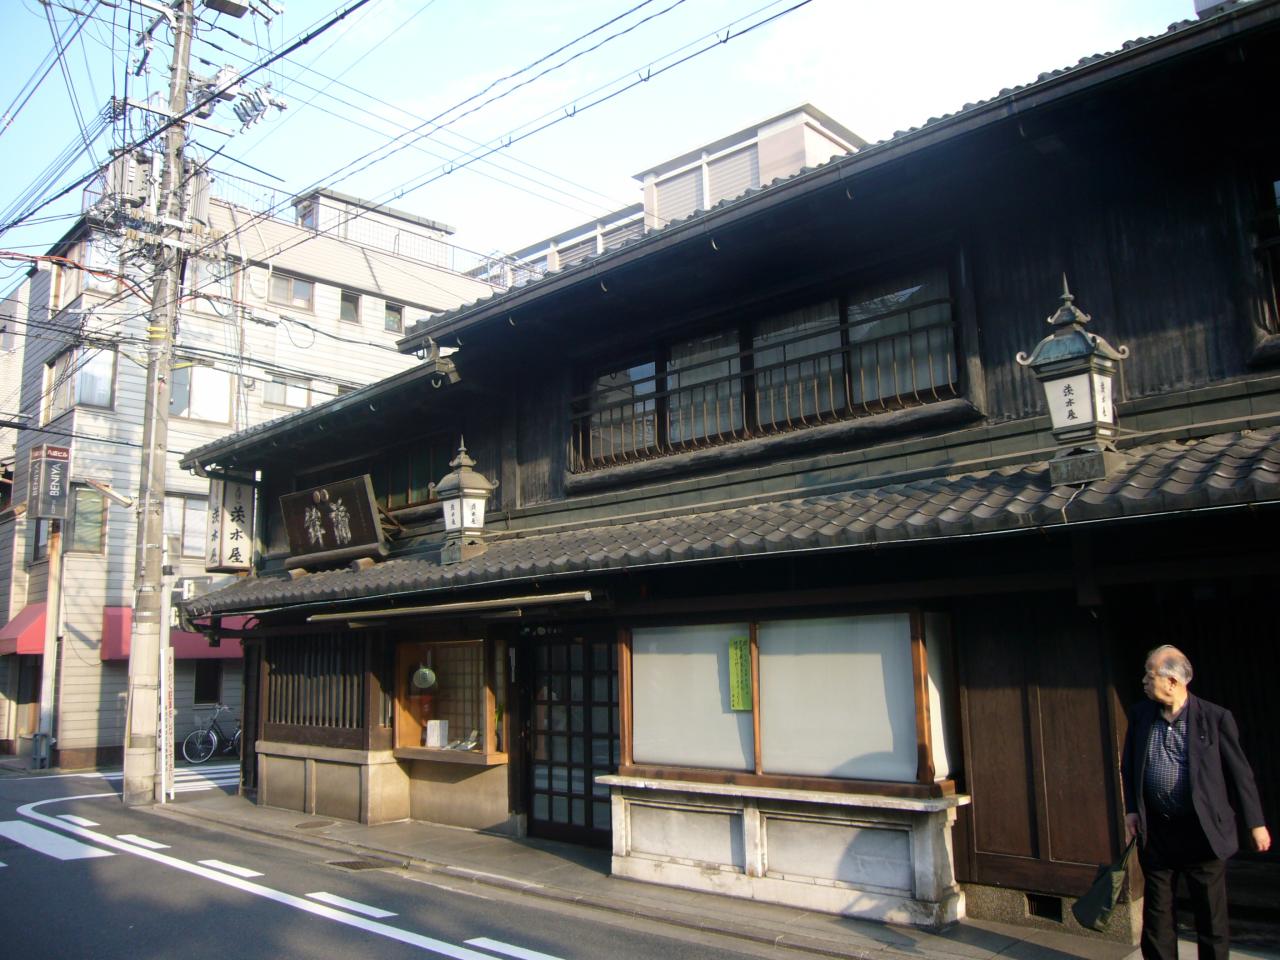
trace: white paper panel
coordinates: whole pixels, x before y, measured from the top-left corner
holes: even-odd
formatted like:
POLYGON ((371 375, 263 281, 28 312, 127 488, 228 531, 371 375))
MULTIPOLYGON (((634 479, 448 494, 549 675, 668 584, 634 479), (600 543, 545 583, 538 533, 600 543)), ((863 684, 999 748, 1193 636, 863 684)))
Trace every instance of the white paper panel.
POLYGON ((899 781, 914 781, 916 772, 916 740, 908 614, 771 622, 759 626, 762 759, 765 773, 899 781))
POLYGON ((632 640, 633 758, 636 763, 670 764, 738 770, 753 769, 752 713, 730 709, 729 664, 729 638, 749 632, 745 624, 668 627, 635 629, 632 640))

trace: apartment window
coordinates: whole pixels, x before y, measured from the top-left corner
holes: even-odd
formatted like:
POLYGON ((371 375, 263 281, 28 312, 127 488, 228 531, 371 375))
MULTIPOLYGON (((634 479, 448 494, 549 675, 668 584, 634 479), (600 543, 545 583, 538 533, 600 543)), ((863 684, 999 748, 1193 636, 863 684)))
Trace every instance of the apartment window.
POLYGON ((224 371, 179 360, 173 367, 171 382, 170 414, 176 417, 218 423, 229 423, 231 418, 231 375, 224 371))
MULTIPOLYGON (((87 486, 76 484, 72 486, 69 518, 62 524, 62 543, 65 552, 88 553, 102 553, 105 542, 105 501, 102 494, 87 486)), ((50 519, 36 518, 32 529, 31 556, 33 561, 47 560, 50 529, 50 519)))
POLYGON ((404 307, 400 305, 387 302, 385 305, 384 312, 384 327, 387 332, 403 332, 404 326, 404 307))
POLYGON ((222 696, 222 661, 215 659, 196 659, 195 664, 193 703, 199 705, 214 705, 221 702, 222 696))
POLYGON ((600 364, 587 380, 585 393, 574 400, 571 469, 581 471, 815 426, 938 401, 958 395, 953 313, 946 268, 935 267, 848 287, 824 299, 752 317, 689 337, 662 343, 623 362, 600 364))
POLYGON ((343 289, 341 293, 340 312, 340 320, 345 323, 360 324, 360 295, 343 289))
POLYGON ((265 384, 263 398, 265 404, 296 409, 301 409, 307 407, 310 401, 310 383, 306 380, 281 376, 277 376, 265 384))
POLYGON ((182 557, 205 557, 208 504, 207 497, 182 495, 166 495, 164 506, 164 532, 167 542, 170 537, 178 539, 182 557))
POLYGON ((276 272, 273 272, 270 277, 269 300, 274 303, 309 311, 313 310, 314 300, 314 283, 309 281, 276 272))
POLYGON ((82 346, 63 352, 45 366, 44 377, 45 423, 78 405, 110 409, 114 403, 114 388, 116 357, 114 349, 90 346, 82 346))
POLYGON ((314 230, 317 228, 317 206, 312 200, 301 204, 297 207, 298 225, 304 228, 314 230))
POLYGON ((71 552, 99 554, 103 552, 105 541, 105 528, 106 506, 104 495, 97 490, 87 486, 74 485, 72 489, 73 504, 69 530, 65 539, 65 548, 71 552))

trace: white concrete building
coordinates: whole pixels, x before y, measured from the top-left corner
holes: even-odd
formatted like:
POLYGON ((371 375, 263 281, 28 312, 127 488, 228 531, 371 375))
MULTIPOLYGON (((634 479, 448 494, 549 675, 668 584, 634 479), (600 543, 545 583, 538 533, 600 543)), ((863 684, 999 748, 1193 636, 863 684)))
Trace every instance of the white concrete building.
MULTIPOLYGON (((22 324, 21 382, 4 412, 27 417, 10 447, 15 496, 0 513, 0 624, 0 712, 0 751, 28 753, 37 725, 42 672, 55 669, 53 763, 68 768, 116 761, 121 757, 136 558, 136 509, 114 502, 89 482, 105 484, 125 498, 137 498, 140 480, 150 294, 146 191, 129 192, 140 179, 123 167, 104 177, 102 196, 51 251, 30 273, 5 302, 5 315, 22 324), (43 662, 46 604, 49 522, 25 515, 30 451, 43 443, 71 448, 71 517, 63 523, 63 583, 56 662, 43 662)), ((412 367, 420 360, 396 352, 395 343, 412 323, 491 293, 490 284, 456 271, 448 226, 330 192, 315 192, 295 200, 296 221, 273 220, 196 191, 188 199, 192 247, 185 271, 171 387, 165 514, 169 543, 179 545, 178 572, 195 591, 227 577, 204 572, 208 482, 176 468, 184 451, 412 367)), ((211 648, 203 637, 174 630, 176 731, 179 739, 220 700, 239 712, 241 681, 239 644, 211 648)), ((146 157, 127 161, 145 172, 146 157)))

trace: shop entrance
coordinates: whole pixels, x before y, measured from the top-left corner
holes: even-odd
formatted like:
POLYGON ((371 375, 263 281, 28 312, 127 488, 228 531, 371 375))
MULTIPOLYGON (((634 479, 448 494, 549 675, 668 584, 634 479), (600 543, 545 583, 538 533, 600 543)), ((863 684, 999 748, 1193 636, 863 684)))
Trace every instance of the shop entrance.
POLYGON ((529 831, 531 835, 597 845, 609 844, 611 822, 609 789, 595 784, 595 777, 616 771, 620 755, 616 658, 616 631, 608 625, 556 625, 525 628, 522 632, 530 644, 533 664, 529 721, 527 776, 529 831))

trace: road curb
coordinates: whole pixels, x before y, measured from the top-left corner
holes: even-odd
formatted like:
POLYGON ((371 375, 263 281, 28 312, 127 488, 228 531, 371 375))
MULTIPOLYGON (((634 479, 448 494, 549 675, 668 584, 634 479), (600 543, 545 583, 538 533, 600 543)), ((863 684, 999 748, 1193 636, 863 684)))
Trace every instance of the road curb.
POLYGON ((858 949, 831 939, 794 932, 778 932, 726 918, 722 920, 704 915, 683 916, 657 905, 602 895, 594 895, 418 857, 397 854, 351 841, 298 833, 286 834, 241 823, 219 820, 181 810, 176 806, 158 805, 146 808, 147 812, 177 820, 196 823, 215 831, 236 832, 253 836, 302 844, 339 853, 358 854, 360 858, 404 869, 413 869, 560 903, 580 906, 695 931, 729 937, 776 948, 792 949, 843 960, 920 960, 920 955, 890 948, 858 949))

